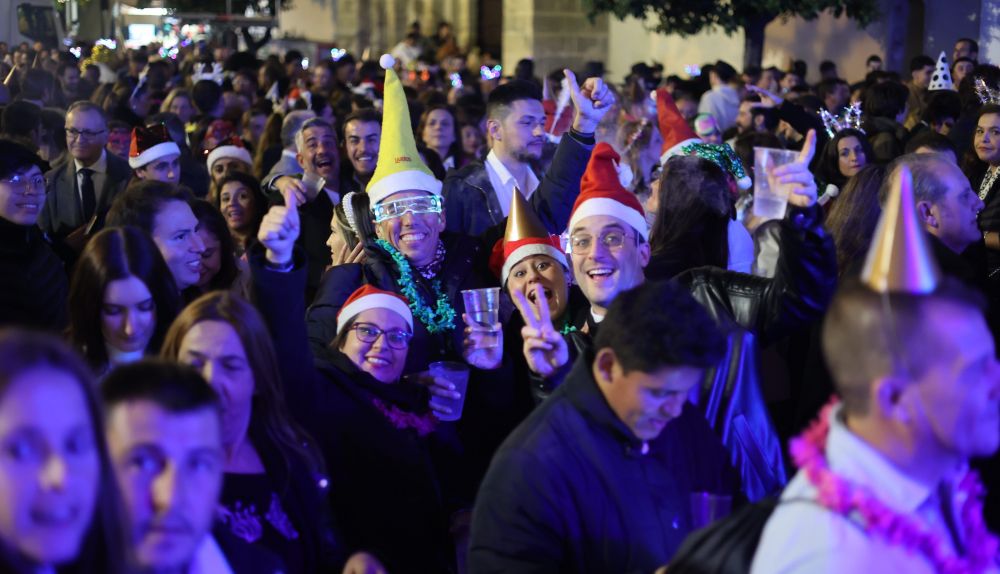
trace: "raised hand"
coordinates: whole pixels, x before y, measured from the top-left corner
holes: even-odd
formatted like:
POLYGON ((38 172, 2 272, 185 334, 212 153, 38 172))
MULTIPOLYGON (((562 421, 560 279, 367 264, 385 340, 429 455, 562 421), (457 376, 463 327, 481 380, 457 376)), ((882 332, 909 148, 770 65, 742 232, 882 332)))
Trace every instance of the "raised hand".
POLYGON ((817 202, 817 186, 813 174, 808 170, 815 153, 816 143, 816 135, 815 130, 810 130, 807 135, 801 151, 795 162, 775 168, 772 174, 779 184, 792 186, 789 196, 789 204, 801 207, 809 207, 817 202))
POLYGON ((467 363, 481 369, 488 370, 498 368, 502 362, 503 346, 502 324, 498 322, 490 326, 482 326, 471 320, 469 316, 463 313, 463 319, 466 324, 463 342, 463 357, 467 363), (491 346, 485 346, 492 343, 496 343, 491 346))
POLYGON ((549 377, 569 361, 568 345, 565 339, 553 326, 547 301, 544 294, 544 290, 540 284, 535 284, 535 291, 537 306, 532 305, 521 291, 513 291, 526 325, 521 332, 524 343, 523 350, 529 368, 535 373, 545 378, 549 377))
POLYGON ((298 205, 304 205, 308 200, 308 192, 305 185, 301 179, 290 176, 281 176, 272 181, 272 186, 280 192, 287 202, 289 196, 294 196, 298 205))
POLYGON ((577 82, 575 74, 570 69, 565 69, 564 74, 568 81, 571 96, 576 112, 573 124, 573 129, 582 133, 592 133, 596 131, 597 125, 610 108, 614 102, 614 95, 601 78, 589 78, 581 87, 577 82))
POLYGON ((770 101, 775 106, 780 106, 784 100, 778 95, 768 90, 752 84, 746 84, 745 89, 749 92, 758 94, 763 98, 770 101))
POLYGON ((363 244, 359 242, 353 249, 348 249, 346 242, 344 242, 341 248, 332 260, 331 267, 352 263, 364 263, 366 260, 366 255, 363 244))
POLYGON ((294 194, 290 194, 285 197, 286 206, 272 206, 261 222, 257 238, 266 249, 266 258, 271 264, 284 265, 292 260, 294 245, 300 233, 300 222, 297 208, 298 204, 294 194))

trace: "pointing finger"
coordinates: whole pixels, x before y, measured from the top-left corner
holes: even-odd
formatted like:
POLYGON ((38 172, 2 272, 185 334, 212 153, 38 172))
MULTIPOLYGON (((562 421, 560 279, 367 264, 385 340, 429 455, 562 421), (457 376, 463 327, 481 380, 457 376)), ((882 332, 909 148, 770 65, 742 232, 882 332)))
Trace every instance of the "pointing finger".
POLYGON ((808 165, 812 160, 815 154, 816 142, 816 131, 811 129, 807 134, 805 142, 797 159, 798 162, 808 165))

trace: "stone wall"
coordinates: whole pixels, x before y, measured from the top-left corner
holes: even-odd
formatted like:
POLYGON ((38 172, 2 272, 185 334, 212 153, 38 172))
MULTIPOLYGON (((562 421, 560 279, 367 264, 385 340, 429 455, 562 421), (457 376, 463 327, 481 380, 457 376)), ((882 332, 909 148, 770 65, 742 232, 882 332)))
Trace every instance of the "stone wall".
POLYGON ((503 25, 503 45, 502 62, 511 70, 521 58, 530 58, 534 60, 537 75, 542 75, 562 67, 580 68, 587 61, 593 60, 608 61, 609 24, 607 15, 597 18, 593 24, 588 20, 581 0, 504 0, 503 25))

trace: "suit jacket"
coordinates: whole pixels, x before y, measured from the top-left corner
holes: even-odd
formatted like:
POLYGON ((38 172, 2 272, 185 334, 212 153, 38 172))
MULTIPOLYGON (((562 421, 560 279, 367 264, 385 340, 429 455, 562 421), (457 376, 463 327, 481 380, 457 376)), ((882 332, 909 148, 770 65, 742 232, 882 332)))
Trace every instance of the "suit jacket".
MULTIPOLYGON (((46 173, 46 200, 44 208, 39 218, 39 227, 51 236, 62 237, 85 224, 81 199, 79 195, 74 161, 70 157, 68 161, 46 173)), ((127 161, 108 152, 107 157, 107 169, 105 182, 101 189, 97 190, 97 203, 96 214, 106 214, 113 200, 126 186, 132 175, 132 171, 127 161)), ((98 219, 103 225, 103 216, 98 219)))
POLYGON ((263 178, 262 182, 267 188, 277 177, 284 176, 289 176, 303 173, 303 169, 298 162, 295 157, 291 157, 286 154, 282 153, 279 159, 274 165, 267 175, 263 178))

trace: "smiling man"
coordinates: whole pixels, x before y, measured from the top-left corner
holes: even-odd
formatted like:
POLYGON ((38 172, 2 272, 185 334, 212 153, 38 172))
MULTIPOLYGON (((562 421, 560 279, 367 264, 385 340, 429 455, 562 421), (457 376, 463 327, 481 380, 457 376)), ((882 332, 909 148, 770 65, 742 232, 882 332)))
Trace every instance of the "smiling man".
POLYGON ((576 111, 571 129, 562 137, 550 167, 544 175, 535 172, 532 164, 540 159, 547 137, 545 129, 546 114, 542 104, 542 94, 536 85, 515 80, 498 87, 490 93, 487 109, 487 128, 492 146, 484 162, 475 162, 450 174, 445 181, 443 194, 447 202, 447 230, 477 237, 492 225, 498 225, 507 216, 513 193, 520 191, 552 234, 562 233, 565 220, 548 211, 554 203, 561 209, 568 209, 574 199, 595 139, 593 135, 600 120, 613 101, 606 86, 597 78, 586 81, 583 89, 595 102, 579 104, 588 98, 579 98, 581 91, 572 72, 566 71, 576 111))
POLYGON ((344 120, 344 149, 349 163, 343 171, 342 192, 353 191, 363 191, 374 173, 377 163, 381 133, 381 115, 374 109, 361 109, 347 116, 344 120))
POLYGON ((301 175, 280 176, 274 179, 272 185, 279 193, 271 193, 272 205, 284 205, 287 194, 295 194, 300 216, 301 233, 298 241, 305 251, 308 260, 307 301, 311 300, 319 285, 323 272, 331 263, 331 253, 326 244, 330 233, 330 223, 335 206, 340 203, 340 156, 336 132, 331 124, 320 118, 311 118, 303 123, 295 138, 297 153, 296 158, 303 171, 301 175))
POLYGON ((67 279, 61 262, 55 255, 36 224, 45 201, 44 162, 28 148, 8 140, 0 140, 0 278, 0 326, 19 325, 60 331, 67 324, 67 279))
POLYGON ((670 559, 682 540, 695 526, 690 513, 692 492, 733 495, 736 484, 723 447, 695 406, 685 404, 689 392, 724 355, 726 341, 706 311, 678 284, 653 281, 619 295, 612 304, 594 346, 575 363, 565 382, 515 430, 498 452, 478 494, 473 518, 468 571, 479 574, 509 572, 652 572, 670 559))

